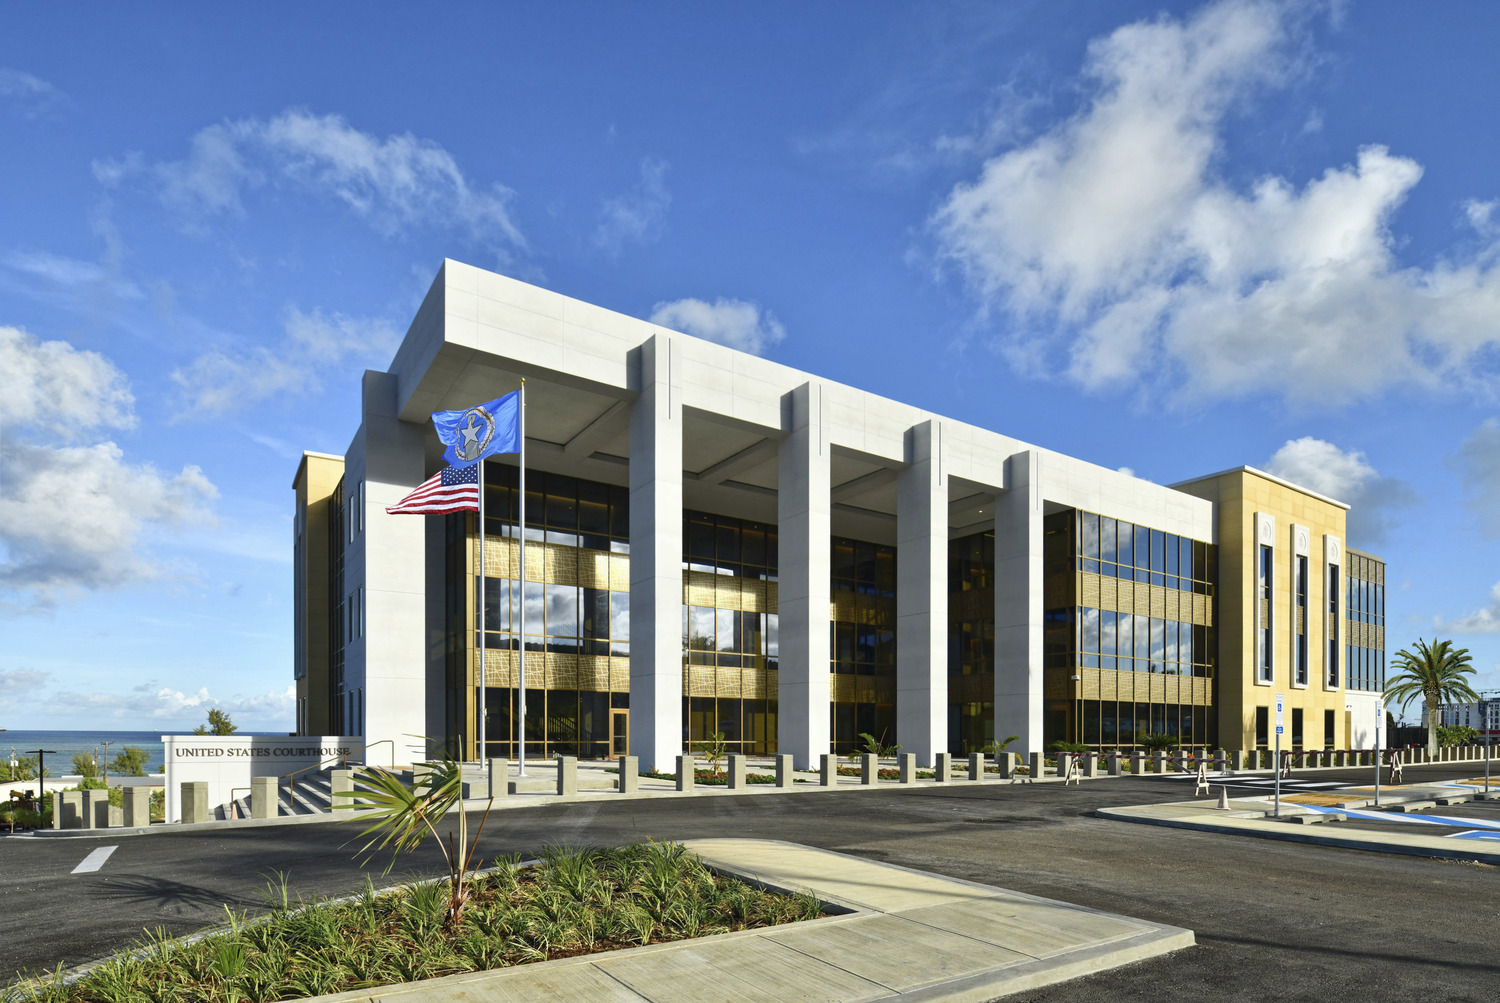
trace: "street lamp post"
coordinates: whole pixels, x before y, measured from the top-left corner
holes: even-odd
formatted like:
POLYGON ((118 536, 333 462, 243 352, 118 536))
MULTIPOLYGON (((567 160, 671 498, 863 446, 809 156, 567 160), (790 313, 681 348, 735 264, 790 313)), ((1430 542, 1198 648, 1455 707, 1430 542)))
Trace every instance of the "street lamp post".
POLYGON ((41 803, 44 791, 44 779, 45 775, 44 756, 49 753, 56 754, 55 750, 49 750, 39 749, 37 750, 27 750, 38 755, 38 812, 40 813, 42 809, 41 803))

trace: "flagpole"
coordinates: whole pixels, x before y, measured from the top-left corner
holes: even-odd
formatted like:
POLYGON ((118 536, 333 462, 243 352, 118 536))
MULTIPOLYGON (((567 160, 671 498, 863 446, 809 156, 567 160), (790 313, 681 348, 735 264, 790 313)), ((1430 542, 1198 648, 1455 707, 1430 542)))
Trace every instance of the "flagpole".
POLYGON ((524 450, 525 434, 525 379, 521 378, 518 403, 519 521, 519 573, 520 591, 519 604, 520 614, 519 618, 518 757, 518 776, 525 777, 526 655, 526 519, 525 454, 524 450))
POLYGON ((481 458, 478 465, 479 572, 480 628, 478 650, 479 674, 478 738, 477 760, 482 764, 486 762, 486 719, 487 715, 486 688, 487 608, 485 546, 486 539, 485 514, 485 460, 481 458))

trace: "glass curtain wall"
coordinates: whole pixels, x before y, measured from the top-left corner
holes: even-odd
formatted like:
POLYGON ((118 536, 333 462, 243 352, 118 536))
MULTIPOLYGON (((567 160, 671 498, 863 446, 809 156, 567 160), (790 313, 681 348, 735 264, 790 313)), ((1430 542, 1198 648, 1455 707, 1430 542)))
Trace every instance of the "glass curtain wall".
POLYGON ((979 751, 994 738, 994 533, 986 532, 952 540, 949 547, 948 751, 960 756, 979 751))
POLYGON ((1352 551, 1346 551, 1346 612, 1345 646, 1347 689, 1382 693, 1385 683, 1385 564, 1375 558, 1352 551))
POLYGON ((1093 513, 1069 510, 1048 515, 1044 522, 1044 741, 1070 741, 1101 748, 1130 747, 1146 732, 1173 735, 1185 746, 1208 746, 1216 741, 1212 699, 1218 647, 1215 617, 1217 550, 1214 545, 1093 513))
POLYGON ((775 751, 777 722, 777 582, 778 538, 775 526, 698 512, 686 512, 684 526, 682 637, 684 656, 683 704, 684 742, 694 748, 717 732, 724 735, 730 752, 767 756, 775 751))
MULTIPOLYGON (((558 754, 602 759, 610 753, 612 710, 629 709, 628 492, 625 488, 541 472, 528 472, 526 508, 527 571, 524 597, 520 587, 518 533, 519 496, 517 468, 493 462, 486 464, 486 504, 485 647, 488 756, 516 757, 519 719, 519 651, 524 642, 526 653, 526 753, 533 759, 558 754), (526 634, 521 634, 523 603, 526 634)), ((477 561, 477 515, 467 514, 448 517, 471 530, 468 542, 477 561)), ((479 592, 477 575, 468 584, 472 621, 477 634, 479 592)))
POLYGON ((831 582, 832 616, 830 624, 831 730, 834 752, 843 756, 865 748, 860 734, 868 734, 885 744, 896 743, 895 716, 896 687, 895 672, 896 618, 895 614, 896 550, 892 547, 837 537, 831 541, 831 582))

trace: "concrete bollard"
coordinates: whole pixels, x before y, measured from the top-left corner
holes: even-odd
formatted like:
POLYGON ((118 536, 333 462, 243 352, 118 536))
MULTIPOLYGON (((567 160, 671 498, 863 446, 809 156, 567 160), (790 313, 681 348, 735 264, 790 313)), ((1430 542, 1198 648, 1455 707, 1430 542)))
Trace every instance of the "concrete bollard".
POLYGON ((676 772, 676 789, 680 792, 694 792, 695 785, 696 758, 692 755, 677 755, 676 760, 677 765, 676 772))
POLYGON ((75 829, 83 827, 82 812, 82 791, 63 791, 54 794, 54 810, 59 822, 58 827, 64 829, 75 829))
POLYGON ((1066 778, 1068 774, 1068 767, 1072 754, 1060 751, 1054 756, 1056 774, 1060 777, 1066 778))
POLYGON ((984 779, 986 758, 984 754, 976 752, 969 755, 968 760, 968 779, 971 781, 979 781, 984 779))
POLYGON ((738 754, 733 754, 728 757, 728 787, 732 790, 744 789, 746 785, 746 756, 738 754))
POLYGON ((1083 759, 1083 776, 1092 778, 1096 776, 1097 768, 1097 763, 1095 753, 1085 753, 1083 759))
POLYGON ((1121 775, 1122 771, 1121 766, 1121 754, 1117 751, 1108 755, 1107 769, 1108 775, 1117 777, 1121 775))
POLYGON ((509 763, 508 758, 490 758, 487 764, 486 784, 488 797, 493 798, 505 798, 510 794, 509 775, 509 763))
POLYGON ((861 757, 861 784, 865 786, 872 786, 878 784, 879 759, 875 753, 864 753, 861 757))
POLYGON ((181 782, 180 790, 181 823, 197 823, 209 821, 208 784, 205 780, 196 782, 181 782))
POLYGON ((998 753, 996 757, 997 764, 999 771, 999 778, 1007 780, 1014 780, 1016 776, 1015 771, 1015 758, 1014 754, 1007 751, 998 753))
POLYGON ((278 817, 280 811, 279 796, 279 778, 272 776, 267 777, 252 777, 251 782, 251 817, 258 819, 278 817))
POLYGON ((1231 753, 1231 769, 1235 772, 1241 772, 1245 770, 1246 754, 1244 750, 1236 750, 1231 753))
POLYGON ((837 782, 837 758, 831 754, 822 754, 820 760, 820 785, 826 787, 836 786, 837 782))
POLYGON ((107 827, 108 821, 107 809, 108 803, 108 791, 99 789, 89 789, 81 792, 83 796, 82 810, 83 828, 88 829, 107 827), (106 809, 101 813, 100 808, 101 803, 106 809), (102 814, 102 825, 100 820, 102 814))
POLYGON ((330 810, 336 811, 351 810, 354 806, 353 798, 346 795, 352 795, 354 788, 354 769, 343 768, 330 770, 331 798, 330 810))
POLYGON ((1131 775, 1138 776, 1145 772, 1145 755, 1140 752, 1135 752, 1130 755, 1131 775))
POLYGON ((950 753, 940 752, 935 755, 934 771, 936 782, 943 783, 952 782, 952 758, 950 753))
POLYGON ((557 795, 562 796, 571 796, 577 794, 577 757, 562 756, 557 758, 557 795))
POLYGON ((146 787, 129 787, 123 789, 124 801, 123 824, 128 827, 143 827, 150 825, 150 805, 151 789, 146 787))
POLYGON ((913 784, 916 779, 916 754, 901 754, 898 759, 900 777, 899 782, 903 784, 913 784))
POLYGON ((1165 754, 1159 751, 1154 753, 1151 758, 1151 771, 1159 775, 1165 772, 1165 754))
POLYGON ((88 820, 91 828, 106 829, 110 827, 111 817, 111 807, 109 803, 107 790, 99 789, 86 791, 86 799, 88 820))
POLYGON ((637 793, 639 776, 638 756, 617 756, 618 778, 618 792, 623 794, 637 793))
POLYGON ((1029 759, 1030 777, 1032 781, 1038 781, 1043 779, 1045 770, 1044 763, 1044 755, 1040 752, 1030 752, 1029 759))
POLYGON ((776 786, 780 789, 790 788, 795 784, 794 765, 794 757, 790 754, 780 754, 775 757, 775 764, 776 786))

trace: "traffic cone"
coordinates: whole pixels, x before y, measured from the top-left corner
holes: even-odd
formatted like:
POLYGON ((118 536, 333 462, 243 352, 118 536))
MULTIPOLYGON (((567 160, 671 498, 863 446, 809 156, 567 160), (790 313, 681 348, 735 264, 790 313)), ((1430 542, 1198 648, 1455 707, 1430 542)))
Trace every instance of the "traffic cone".
POLYGON ((1219 810, 1229 810, 1230 808, 1227 793, 1227 786, 1221 786, 1221 793, 1217 808, 1219 810))

